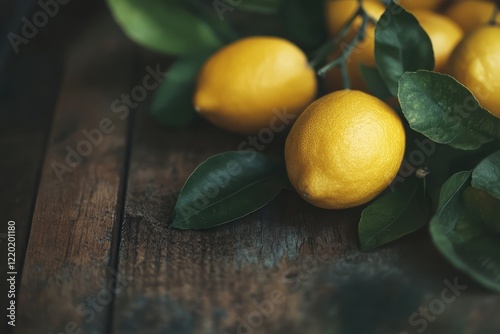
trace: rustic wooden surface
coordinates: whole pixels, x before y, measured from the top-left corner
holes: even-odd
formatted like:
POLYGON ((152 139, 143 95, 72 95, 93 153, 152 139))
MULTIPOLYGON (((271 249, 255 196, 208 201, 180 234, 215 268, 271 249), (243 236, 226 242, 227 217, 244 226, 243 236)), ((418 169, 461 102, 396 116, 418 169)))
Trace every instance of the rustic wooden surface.
MULTIPOLYGON (((21 273, 39 181, 41 170, 61 79, 64 48, 71 36, 79 32, 86 17, 96 9, 95 4, 90 4, 84 8, 78 5, 68 6, 67 11, 79 10, 80 15, 77 19, 61 15, 53 19, 48 27, 40 30, 36 38, 20 46, 20 52, 16 55, 6 37, 0 44, 0 112, 2 116, 0 124, 0 151, 4 157, 0 165, 0 211, 5 223, 9 220, 15 220, 17 229, 16 234, 16 271, 21 273)), ((24 9, 36 7, 36 1, 19 3, 12 0, 5 0, 0 3, 0 30, 3 37, 9 32, 19 33, 20 17, 27 15, 24 9)), ((0 253, 3 260, 7 258, 5 235, 6 230, 2 230, 0 237, 0 253)), ((2 273, 7 271, 7 261, 1 261, 2 273)), ((7 298, 2 298, 0 302, 3 310, 6 306, 7 298)), ((9 327, 4 321, 0 328, 6 332, 9 327)), ((2 280, 0 286, 4 292, 6 281, 2 280)))
POLYGON ((171 334, 210 333, 322 333, 423 333, 422 324, 412 326, 409 319, 412 314, 440 299, 446 280, 468 286, 441 314, 429 320, 424 332, 441 334, 472 333, 498 334, 500 330, 500 296, 482 288, 454 269, 437 253, 425 230, 373 252, 359 252, 356 228, 360 210, 330 211, 317 209, 300 200, 293 192, 283 192, 268 206, 236 222, 206 231, 183 231, 168 229, 174 205, 183 183, 196 166, 210 155, 237 148, 243 138, 223 132, 203 122, 197 122, 182 130, 173 130, 156 124, 146 112, 152 94, 123 120, 111 108, 112 101, 141 84, 148 66, 166 70, 169 60, 153 55, 129 42, 105 11, 94 16, 64 49, 62 71, 57 60, 35 74, 51 78, 46 82, 38 78, 31 83, 44 89, 28 91, 30 98, 9 101, 11 110, 24 110, 39 105, 44 111, 23 129, 19 120, 18 131, 2 131, 2 147, 15 158, 2 167, 2 185, 21 193, 15 198, 2 194, 2 217, 26 222, 17 235, 29 236, 18 300, 18 319, 14 333, 166 333, 171 334), (77 166, 59 182, 52 168, 53 161, 64 163, 67 144, 74 148, 84 138, 81 131, 97 128, 104 117, 110 118, 116 128, 77 166), (37 178, 37 167, 41 165, 41 178, 37 178))

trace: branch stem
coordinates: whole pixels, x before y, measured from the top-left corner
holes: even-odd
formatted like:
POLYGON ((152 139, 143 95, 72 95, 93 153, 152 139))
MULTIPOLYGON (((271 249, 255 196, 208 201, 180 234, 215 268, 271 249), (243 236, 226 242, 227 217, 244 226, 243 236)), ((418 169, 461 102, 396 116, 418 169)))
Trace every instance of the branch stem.
POLYGON ((318 70, 318 75, 325 76, 327 72, 333 68, 341 65, 342 63, 341 69, 341 73, 343 74, 344 86, 346 86, 345 82, 349 83, 346 63, 354 50, 360 42, 364 40, 366 33, 366 28, 369 21, 369 17, 361 6, 357 15, 362 15, 362 23, 360 28, 357 32, 355 36, 347 45, 343 51, 340 57, 336 59, 324 66, 318 70))
POLYGON ((315 68, 320 65, 323 60, 330 54, 333 52, 333 51, 340 43, 346 36, 350 29, 354 21, 360 14, 359 8, 349 19, 338 34, 334 38, 327 41, 324 45, 319 48, 314 57, 309 63, 312 68, 315 68))

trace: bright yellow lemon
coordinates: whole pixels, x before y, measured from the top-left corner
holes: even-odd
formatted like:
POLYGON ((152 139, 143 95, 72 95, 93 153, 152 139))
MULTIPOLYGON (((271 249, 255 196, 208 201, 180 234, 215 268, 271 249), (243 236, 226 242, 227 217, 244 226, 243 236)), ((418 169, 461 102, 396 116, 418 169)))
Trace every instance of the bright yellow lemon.
POLYGON ((448 69, 449 73, 470 90, 472 91, 482 106, 490 111, 495 117, 500 117, 500 27, 486 25, 469 32, 459 44, 453 52, 449 60, 448 69))
POLYGON ((449 17, 462 27, 462 28, 466 33, 488 22, 492 17, 495 5, 491 2, 478 0, 468 0, 453 4, 446 10, 445 15, 449 17))
POLYGON ((235 42, 223 48, 214 54, 204 65, 199 75, 194 100, 195 108, 201 115, 214 124, 229 131, 246 134, 255 133, 262 129, 270 126, 271 120, 276 118, 275 110, 286 110, 287 114, 299 115, 316 96, 317 84, 314 70, 310 67, 304 54, 297 46, 284 39, 273 37, 248 37, 235 42))
POLYGON ((463 32, 459 25, 449 18, 445 16, 426 10, 415 10, 411 12, 417 19, 430 38, 433 47, 435 62, 435 66, 434 70, 440 72, 444 71, 447 62, 454 49, 463 37, 463 32))
POLYGON ((286 140, 285 151, 286 168, 292 185, 305 200, 321 208, 338 209, 354 207, 368 202, 382 192, 392 181, 397 174, 403 158, 405 149, 405 131, 401 120, 394 110, 382 101, 361 91, 341 90, 329 94, 315 101, 303 112, 294 125, 286 140))

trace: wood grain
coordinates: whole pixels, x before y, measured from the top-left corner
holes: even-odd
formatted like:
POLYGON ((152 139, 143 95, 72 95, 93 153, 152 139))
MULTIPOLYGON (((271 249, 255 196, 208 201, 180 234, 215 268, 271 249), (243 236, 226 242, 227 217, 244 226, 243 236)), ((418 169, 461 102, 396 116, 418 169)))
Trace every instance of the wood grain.
POLYGON ((107 16, 93 22, 86 32, 75 40, 67 55, 63 80, 44 164, 32 225, 19 298, 18 310, 20 314, 15 333, 68 332, 80 330, 87 333, 101 333, 106 331, 110 300, 108 284, 112 284, 113 278, 111 271, 114 245, 113 237, 120 212, 120 195, 125 171, 127 119, 122 120, 111 109, 112 101, 130 90, 132 53, 130 43, 107 16), (104 127, 112 130, 90 147, 83 147, 84 135, 83 130, 92 131, 101 127, 101 122, 108 117, 111 124, 104 127), (68 147, 83 152, 81 161, 74 157, 71 164, 67 162, 68 147), (67 167, 58 177, 54 168, 54 162, 67 167))

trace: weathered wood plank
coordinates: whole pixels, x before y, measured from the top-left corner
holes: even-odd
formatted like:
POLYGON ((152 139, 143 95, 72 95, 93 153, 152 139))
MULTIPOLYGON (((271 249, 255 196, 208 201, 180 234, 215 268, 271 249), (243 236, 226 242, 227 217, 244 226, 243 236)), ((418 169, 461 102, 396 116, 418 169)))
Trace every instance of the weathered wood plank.
MULTIPOLYGON (((15 82, 10 81, 13 86, 8 98, 0 102, 0 107, 2 118, 0 125, 0 151, 3 157, 0 167, 0 216, 2 220, 0 235, 0 255, 2 259, 0 267, 2 272, 17 271, 20 277, 22 265, 33 209, 42 161, 59 84, 61 52, 54 52, 47 52, 45 58, 39 54, 39 58, 29 57, 24 57, 9 65, 17 67, 16 72, 19 76, 15 82), (10 219, 15 222, 16 230, 16 270, 7 270, 7 223, 10 219)), ((7 307, 8 298, 1 298, 2 315, 7 307)), ((1 282, 0 287, 4 287, 6 282, 1 282)), ((2 322, 2 327, 6 326, 6 322, 2 322)))
MULTIPOLYGON (((0 151, 3 157, 0 166, 0 215, 4 221, 0 233, 0 255, 2 259, 0 267, 2 272, 17 271, 17 291, 22 273, 22 267, 40 175, 40 173, 61 77, 63 55, 63 51, 69 39, 75 37, 83 23, 96 8, 88 1, 82 11, 82 4, 73 5, 59 11, 59 15, 51 19, 49 25, 40 29, 38 34, 19 46, 18 52, 8 39, 10 33, 22 35, 23 16, 32 17, 32 10, 38 10, 36 1, 18 2, 8 0, 0 3, 0 28, 3 38, 0 42, 0 113, 2 117, 0 124, 0 151), (5 242, 7 223, 10 219, 16 222, 16 270, 7 270, 7 248, 5 242), (79 16, 77 20, 73 18, 66 9, 78 10, 79 16)), ((3 297, 0 302, 3 318, 7 319, 5 315, 8 299, 3 297)), ((12 329, 5 320, 0 327, 7 333, 12 329)), ((0 284, 1 290, 7 292, 7 281, 3 280, 0 284)))
POLYGON ((131 44, 107 15, 94 20, 86 32, 77 38, 68 53, 65 68, 65 74, 55 113, 36 203, 20 291, 16 333, 48 333, 71 332, 102 333, 106 332, 109 308, 112 296, 114 279, 111 271, 114 243, 120 210, 121 193, 125 171, 127 118, 112 108, 113 101, 123 93, 129 92, 133 74, 131 44))
MULTIPOLYGON (((19 45, 19 52, 15 53, 6 37, 1 43, 0 68, 0 113, 2 117, 0 124, 0 150, 4 158, 0 166, 1 175, 0 182, 0 212, 4 222, 0 237, 0 243, 4 240, 7 220, 11 219, 16 222, 16 250, 17 292, 22 274, 22 267, 32 216, 43 156, 45 150, 61 73, 63 60, 62 55, 66 44, 79 36, 80 30, 86 26, 88 19, 96 14, 97 7, 105 8, 102 2, 92 1, 76 2, 60 7, 57 15, 48 22, 47 26, 42 27, 37 35, 29 39, 28 43, 19 45)), ((9 29, 2 32, 5 37, 9 31, 21 35, 21 16, 32 17, 33 11, 41 10, 36 2, 16 4, 14 12, 9 9, 14 2, 8 1, 1 4, 2 28, 9 29), (30 9, 25 13, 23 9, 30 9)), ((3 243, 0 253, 3 259, 1 267, 3 273, 7 272, 6 251, 6 244, 3 243)), ((3 318, 6 319, 5 314, 7 299, 2 297, 1 302, 3 318)), ((5 320, 0 327, 7 333, 11 328, 5 320)), ((4 279, 0 285, 5 294, 8 288, 4 279)))
MULTIPOLYGON (((0 101, 0 111, 2 118, 0 125, 0 151, 2 158, 0 166, 0 216, 2 220, 0 235, 0 255, 2 259, 0 267, 1 272, 17 271, 20 276, 33 209, 42 161, 59 84, 61 52, 57 49, 42 54, 41 52, 36 55, 24 55, 8 65, 15 68, 17 76, 16 80, 9 80, 10 86, 9 97, 0 101), (10 220, 14 221, 16 226, 16 270, 7 270, 7 224, 10 220)), ((7 307, 8 298, 2 298, 0 304, 3 316, 7 307)), ((3 291, 7 291, 4 280, 0 285, 3 291)), ((2 328, 8 329, 6 322, 2 322, 2 328)))

